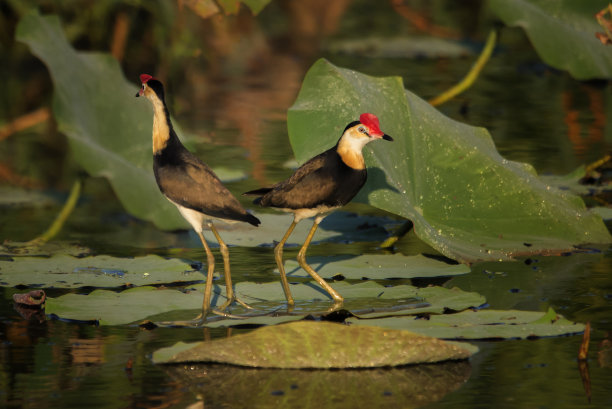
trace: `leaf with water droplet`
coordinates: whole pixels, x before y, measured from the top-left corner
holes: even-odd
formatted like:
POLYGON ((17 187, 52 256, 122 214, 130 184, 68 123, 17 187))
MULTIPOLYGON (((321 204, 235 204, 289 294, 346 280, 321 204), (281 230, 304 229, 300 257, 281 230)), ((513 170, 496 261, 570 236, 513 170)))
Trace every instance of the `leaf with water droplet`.
POLYGON ((399 77, 373 77, 335 66, 325 60, 320 60, 308 71, 299 95, 288 115, 288 130, 295 156, 300 163, 334 145, 346 124, 354 120, 364 111, 379 115, 381 129, 394 137, 394 142, 376 141, 363 148, 368 168, 368 181, 356 199, 411 220, 417 236, 446 256, 463 262, 506 259, 516 256, 555 250, 572 249, 576 245, 586 243, 609 243, 612 239, 600 217, 587 211, 581 199, 567 192, 551 189, 538 178, 532 165, 505 160, 497 151, 489 134, 485 129, 466 125, 448 118, 417 96, 405 90, 399 77), (527 241, 533 244, 527 249, 521 244, 527 241), (322 136, 313 140, 312 133, 322 136))

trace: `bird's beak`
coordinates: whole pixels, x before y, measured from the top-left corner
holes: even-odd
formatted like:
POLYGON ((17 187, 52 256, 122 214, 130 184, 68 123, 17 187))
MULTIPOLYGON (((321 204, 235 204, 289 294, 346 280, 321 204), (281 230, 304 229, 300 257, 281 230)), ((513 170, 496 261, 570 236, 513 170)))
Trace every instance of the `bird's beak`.
POLYGON ((386 134, 383 134, 382 137, 382 139, 389 141, 393 141, 393 138, 390 136, 386 134))
POLYGON ((135 97, 140 97, 142 94, 142 89, 141 89, 136 93, 135 97))

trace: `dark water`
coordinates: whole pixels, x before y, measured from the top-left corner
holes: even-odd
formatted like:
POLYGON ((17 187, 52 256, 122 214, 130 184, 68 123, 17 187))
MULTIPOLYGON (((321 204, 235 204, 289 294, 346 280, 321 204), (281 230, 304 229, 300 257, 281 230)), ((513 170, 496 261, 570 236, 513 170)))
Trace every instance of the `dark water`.
MULTIPOLYGON (((549 306, 570 319, 593 325, 588 367, 581 370, 576 357, 582 336, 530 340, 477 342, 480 352, 467 363, 365 371, 261 371, 216 365, 193 368, 155 366, 149 361, 152 351, 174 343, 229 336, 245 330, 207 329, 157 329, 150 331, 134 327, 99 327, 34 317, 26 321, 15 309, 10 297, 23 289, 2 288, 0 310, 0 408, 184 408, 194 404, 196 408, 362 407, 497 408, 612 408, 612 251, 606 247, 562 257, 540 257, 512 262, 474 264, 471 273, 447 281, 443 285, 484 294, 491 308, 546 310, 549 306)), ((370 8, 366 2, 346 2, 347 10, 325 34, 309 37, 306 19, 296 19, 284 6, 272 5, 255 19, 243 16, 224 28, 210 23, 201 24, 188 12, 178 13, 194 38, 213 32, 234 35, 222 46, 208 45, 205 51, 218 59, 186 58, 176 48, 191 50, 192 42, 180 43, 180 29, 170 28, 170 57, 160 52, 161 69, 170 75, 171 108, 178 122, 192 136, 200 156, 213 166, 232 164, 247 171, 248 179, 228 185, 236 193, 281 179, 291 173, 284 163, 293 156, 286 135, 286 111, 295 98, 305 71, 321 55, 336 64, 374 75, 401 75, 408 89, 425 98, 433 97, 453 84, 468 70, 475 56, 432 58, 426 55, 389 57, 330 51, 336 40, 367 36, 398 36, 415 40, 421 35, 387 5, 370 8)), ((609 84, 581 83, 542 64, 521 31, 505 29, 498 50, 473 88, 439 109, 457 120, 488 128, 500 152, 508 159, 529 162, 541 173, 563 174, 598 158, 610 148, 612 133, 608 120, 611 105, 609 84)), ((57 240, 75 241, 98 252, 125 257, 153 253, 197 261, 203 258, 196 236, 188 232, 162 232, 125 214, 105 180, 87 178, 82 199, 57 240)), ((0 216, 1 239, 27 240, 42 232, 57 212, 77 171, 69 160, 63 160, 61 136, 41 125, 1 141, 0 162, 18 175, 30 176, 53 199, 45 206, 3 206, 0 216)), ((416 10, 442 13, 438 23, 453 26, 466 49, 478 50, 488 28, 477 16, 479 2, 468 2, 454 10, 447 2, 417 3, 416 10)), ((271 247, 235 248, 231 248, 234 280, 272 281, 274 263, 271 247)), ((27 53, 15 46, 7 70, 16 72, 20 64, 31 67, 15 76, 24 84, 10 88, 26 90, 46 82, 44 68, 28 60, 27 53)), ((309 254, 315 255, 376 253, 377 241, 342 244, 314 243, 309 254)), ((49 89, 36 101, 2 105, 6 119, 48 102, 49 89)), ((399 252, 412 255, 428 248, 410 233, 396 245, 399 252)), ((126 59, 122 66, 130 78, 151 67, 126 59)), ((102 32, 74 40, 99 50, 102 32)), ((352 205, 349 210, 378 214, 374 209, 352 205)), ((326 13, 321 5, 310 16, 326 13)), ((295 257, 296 249, 288 249, 285 256, 295 257)), ((75 17, 66 13, 67 22, 75 17)))

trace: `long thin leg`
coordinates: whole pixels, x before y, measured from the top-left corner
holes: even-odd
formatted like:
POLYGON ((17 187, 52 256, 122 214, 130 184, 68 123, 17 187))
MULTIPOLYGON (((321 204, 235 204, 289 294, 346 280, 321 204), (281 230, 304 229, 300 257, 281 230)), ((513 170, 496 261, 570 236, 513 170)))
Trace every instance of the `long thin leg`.
POLYGON ((319 224, 323 218, 317 217, 314 222, 312 227, 303 245, 298 253, 297 259, 300 266, 310 274, 318 283, 322 287, 328 292, 333 299, 336 304, 342 304, 344 298, 335 290, 319 275, 307 264, 306 259, 306 252, 309 245, 319 224))
POLYGON ((291 234, 297 224, 295 218, 279 243, 275 247, 274 252, 275 256, 275 260, 281 276, 281 282, 287 301, 288 305, 293 306, 294 304, 294 300, 291 293, 285 271, 282 257, 283 255, 283 248, 287 240, 291 234))
POLYGON ((195 319, 200 318, 205 319, 210 312, 211 308, 211 300, 213 279, 214 267, 215 262, 213 254, 210 249, 202 233, 203 232, 197 232, 198 236, 199 236, 206 253, 207 257, 207 275, 203 301, 202 306, 202 312, 200 316, 195 319))
POLYGON ((206 224, 211 230, 215 236, 219 244, 224 263, 224 273, 226 285, 226 295, 227 299, 225 303, 218 308, 223 312, 232 302, 236 301, 237 302, 246 308, 251 309, 253 308, 235 296, 233 288, 231 277, 229 254, 228 248, 220 236, 218 232, 211 221, 206 224))

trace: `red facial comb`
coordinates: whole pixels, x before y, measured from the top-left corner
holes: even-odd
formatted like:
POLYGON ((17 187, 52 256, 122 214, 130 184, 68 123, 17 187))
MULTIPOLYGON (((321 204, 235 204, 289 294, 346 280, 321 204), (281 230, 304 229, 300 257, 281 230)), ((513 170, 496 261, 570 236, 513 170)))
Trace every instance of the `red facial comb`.
POLYGON ((379 125, 379 120, 376 116, 376 115, 369 113, 365 113, 361 114, 359 119, 362 124, 367 126, 370 130, 371 133, 375 135, 383 135, 384 133, 380 130, 379 125))
POLYGON ((154 78, 150 75, 146 74, 141 74, 140 77, 140 81, 144 84, 148 82, 150 80, 154 78))

